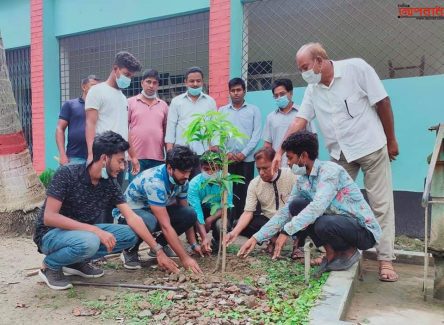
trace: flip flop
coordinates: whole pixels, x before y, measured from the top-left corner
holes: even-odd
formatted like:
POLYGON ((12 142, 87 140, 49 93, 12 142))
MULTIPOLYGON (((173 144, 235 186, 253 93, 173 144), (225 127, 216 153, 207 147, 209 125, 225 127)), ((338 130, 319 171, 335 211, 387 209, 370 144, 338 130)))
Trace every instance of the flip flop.
POLYGON ((352 266, 359 261, 360 257, 360 253, 356 248, 356 251, 349 257, 338 257, 334 259, 329 263, 328 264, 327 268, 331 271, 340 271, 349 269, 352 266))
POLYGON ((292 252, 291 255, 291 259, 296 260, 303 260, 305 255, 303 251, 300 249, 295 247, 292 252))
MULTIPOLYGON (((399 277, 397 273, 395 271, 392 265, 390 265, 384 264, 379 267, 379 280, 383 282, 394 282, 398 281, 399 277), (384 270, 389 270, 395 273, 396 277, 391 279, 383 277, 382 271, 384 270)), ((386 275, 387 277, 387 274, 386 275)))

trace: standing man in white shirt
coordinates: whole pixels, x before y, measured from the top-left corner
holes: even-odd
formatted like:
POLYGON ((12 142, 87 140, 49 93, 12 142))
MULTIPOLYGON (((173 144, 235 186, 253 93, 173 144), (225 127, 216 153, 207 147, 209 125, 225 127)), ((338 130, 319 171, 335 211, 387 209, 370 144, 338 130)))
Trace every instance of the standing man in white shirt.
MULTIPOLYGON (((284 138, 286 131, 293 120, 296 116, 300 107, 293 102, 293 82, 289 79, 276 79, 272 86, 272 92, 277 108, 277 109, 267 115, 264 131, 263 133, 264 147, 272 147, 276 152, 279 150, 284 138)), ((307 124, 306 130, 316 134, 316 129, 313 121, 307 124)), ((281 161, 281 167, 288 167, 286 155, 283 155, 281 161)))
MULTIPOLYGON (((395 258, 394 251, 395 223, 391 170, 390 161, 395 159, 399 152, 394 130, 394 120, 389 98, 375 70, 363 60, 356 58, 338 61, 331 61, 320 43, 308 43, 300 48, 296 55, 296 64, 304 79, 308 84, 299 113, 290 126, 286 136, 302 129, 316 117, 332 160, 345 168, 354 180, 361 168, 364 174, 364 183, 370 205, 383 231, 380 242, 376 247, 379 261, 379 280, 389 282, 398 281, 398 276, 393 267, 392 262, 395 258)), ((282 150, 276 156, 273 167, 279 167, 282 150)))
MULTIPOLYGON (((128 106, 127 99, 121 89, 128 88, 135 73, 141 71, 141 64, 133 55, 128 52, 122 51, 116 54, 112 69, 107 80, 91 88, 87 95, 85 102, 86 118, 86 126, 85 130, 88 153, 88 162, 92 161, 92 146, 95 135, 110 130, 121 135, 128 142, 128 106)), ((136 175, 139 171, 139 163, 132 147, 128 150, 132 165, 132 173, 136 175)), ((122 185, 124 177, 124 171, 117 176, 118 183, 122 185)))
MULTIPOLYGON (((203 71, 198 67, 192 67, 185 72, 185 84, 187 88, 186 92, 173 98, 170 105, 168 114, 165 141, 167 151, 173 148, 174 144, 182 145, 186 145, 186 141, 182 133, 187 129, 189 125, 194 119, 193 114, 200 114, 217 109, 215 100, 211 97, 202 91, 204 78, 203 71)), ((198 142, 190 142, 190 147, 197 155, 201 156, 208 148, 204 148, 202 144, 198 142)))

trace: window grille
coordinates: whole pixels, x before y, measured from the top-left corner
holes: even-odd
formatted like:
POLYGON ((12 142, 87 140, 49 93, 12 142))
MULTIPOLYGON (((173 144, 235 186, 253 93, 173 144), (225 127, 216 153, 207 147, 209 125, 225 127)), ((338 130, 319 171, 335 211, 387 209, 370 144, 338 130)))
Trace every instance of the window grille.
MULTIPOLYGON (((356 57, 362 58, 374 67, 381 79, 435 75, 444 73, 444 54, 441 47, 444 42, 444 20, 398 18, 398 4, 403 5, 402 1, 398 2, 379 0, 250 0, 244 2, 243 54, 242 71, 244 78, 248 79, 248 89, 253 90, 271 89, 272 82, 279 78, 290 78, 296 86, 306 86, 295 65, 295 53, 305 43, 316 41, 323 43, 330 58, 334 60, 356 57), (270 62, 270 71, 263 71, 263 62, 270 62)), ((422 0, 417 0, 410 7, 435 7, 437 4, 422 0)))
POLYGON ((6 49, 6 62, 8 67, 10 79, 14 96, 16 101, 21 122, 25 139, 32 157, 32 122, 31 99, 30 70, 30 47, 21 47, 23 48, 11 49, 6 49))
POLYGON ((130 52, 141 62, 143 69, 132 81, 130 87, 123 92, 129 97, 140 93, 141 89, 140 81, 143 70, 153 68, 159 71, 160 77, 159 97, 169 102, 175 96, 186 91, 183 81, 185 69, 194 66, 201 67, 206 77, 208 77, 208 46, 209 16, 208 12, 193 14, 121 27, 111 28, 79 35, 60 38, 61 101, 63 102, 71 98, 78 97, 81 93, 80 83, 82 78, 94 74, 104 80, 108 78, 116 52, 124 50, 130 52))

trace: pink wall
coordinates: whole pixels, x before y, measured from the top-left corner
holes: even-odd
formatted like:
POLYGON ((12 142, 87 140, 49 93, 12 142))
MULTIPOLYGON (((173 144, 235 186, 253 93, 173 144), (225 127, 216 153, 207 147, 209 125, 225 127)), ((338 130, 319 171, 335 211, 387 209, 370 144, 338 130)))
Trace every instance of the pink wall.
POLYGON ((43 0, 31 0, 31 81, 32 103, 32 120, 33 154, 33 165, 37 173, 41 173, 45 168, 45 135, 44 112, 44 94, 43 83, 44 79, 43 70, 43 0))
POLYGON ((218 107, 225 105, 228 101, 228 87, 230 63, 230 0, 210 0, 209 43, 209 86, 210 94, 216 101, 218 107))

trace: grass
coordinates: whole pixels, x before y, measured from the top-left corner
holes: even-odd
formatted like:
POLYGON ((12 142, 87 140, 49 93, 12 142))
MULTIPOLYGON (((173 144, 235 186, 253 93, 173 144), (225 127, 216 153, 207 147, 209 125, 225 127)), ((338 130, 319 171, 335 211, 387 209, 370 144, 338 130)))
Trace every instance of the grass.
MULTIPOLYGON (((303 265, 286 260, 271 261, 269 257, 260 257, 260 263, 256 266, 265 269, 267 273, 267 282, 264 287, 267 296, 269 311, 265 312, 254 309, 249 309, 243 306, 239 306, 218 316, 231 320, 243 319, 247 316, 255 322, 270 324, 307 324, 309 321, 308 315, 311 308, 320 294, 322 286, 326 280, 329 274, 324 274, 320 279, 316 280, 312 279, 307 287, 304 283, 304 270, 303 265)), ((244 282, 252 283, 252 279, 247 277, 244 282)))
POLYGON ((150 317, 138 317, 139 313, 144 309, 143 304, 151 311, 154 313, 169 309, 173 303, 167 299, 168 292, 164 291, 156 291, 158 290, 146 293, 139 293, 129 292, 122 294, 118 294, 112 302, 108 302, 96 300, 85 302, 84 305, 89 308, 96 309, 101 311, 101 318, 104 320, 108 320, 120 318, 124 318, 125 324, 146 324, 150 317))

